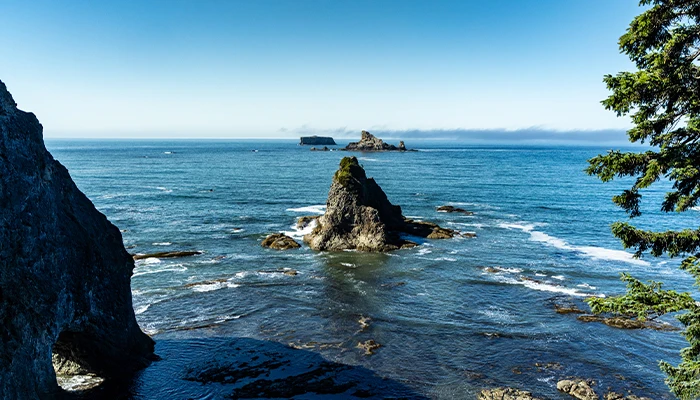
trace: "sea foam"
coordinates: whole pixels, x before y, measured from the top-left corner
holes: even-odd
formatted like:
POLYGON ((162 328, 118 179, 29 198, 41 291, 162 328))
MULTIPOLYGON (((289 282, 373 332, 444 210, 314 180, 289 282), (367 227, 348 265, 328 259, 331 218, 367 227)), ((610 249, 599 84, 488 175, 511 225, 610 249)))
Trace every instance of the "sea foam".
POLYGON ((544 224, 524 224, 502 223, 497 226, 505 229, 520 230, 530 234, 530 240, 542 243, 559 249, 572 251, 586 256, 593 259, 625 262, 638 265, 646 266, 650 265, 649 262, 640 259, 634 258, 633 254, 627 252, 622 250, 616 250, 593 246, 578 246, 570 244, 564 240, 534 229, 538 226, 542 226, 544 224))

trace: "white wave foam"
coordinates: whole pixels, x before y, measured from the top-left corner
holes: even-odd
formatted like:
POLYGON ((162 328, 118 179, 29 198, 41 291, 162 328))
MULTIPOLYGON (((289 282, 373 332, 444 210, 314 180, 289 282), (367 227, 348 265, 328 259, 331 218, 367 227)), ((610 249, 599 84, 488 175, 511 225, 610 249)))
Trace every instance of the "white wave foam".
POLYGON ((146 266, 141 267, 137 267, 134 272, 136 272, 132 276, 132 278, 144 275, 160 273, 167 272, 183 272, 187 270, 187 268, 181 264, 173 264, 175 265, 166 266, 166 268, 156 269, 151 269, 144 267, 146 266))
POLYGON ((155 188, 166 193, 169 193, 173 191, 170 189, 165 188, 167 187, 157 187, 155 188))
POLYGON ((430 249, 426 248, 420 248, 417 253, 420 255, 424 255, 432 253, 432 251, 430 249))
POLYGON ((144 313, 150 306, 150 304, 146 304, 146 305, 136 308, 134 310, 135 315, 138 315, 144 313))
POLYGON ((435 261, 443 261, 456 262, 457 260, 458 259, 447 257, 438 257, 440 258, 436 258, 435 261))
POLYGON ((173 152, 169 151, 165 151, 164 154, 173 154, 173 152))
POLYGON ((364 161, 381 162, 383 161, 386 162, 386 160, 381 160, 373 158, 367 157, 360 157, 357 159, 364 161))
POLYGON ((500 275, 495 275, 494 278, 500 282, 508 284, 521 285, 534 290, 566 294, 568 295, 580 297, 587 297, 596 296, 593 294, 580 292, 579 290, 558 285, 550 284, 527 279, 516 279, 508 276, 500 275))
POLYGON ((501 267, 497 266, 495 267, 487 267, 484 269, 488 269, 490 268, 498 271, 497 273, 501 272, 513 274, 519 273, 523 272, 523 270, 518 268, 513 268, 501 267))
POLYGON ((150 257, 148 258, 142 260, 144 261, 141 261, 141 264, 145 265, 149 265, 161 263, 161 260, 158 258, 154 257, 150 257))
POLYGON ((485 225, 481 223, 471 223, 453 222, 448 222, 447 224, 449 225, 463 227, 470 227, 478 229, 482 229, 485 225))
POLYGON ((649 262, 640 259, 634 258, 633 254, 627 252, 622 250, 616 250, 593 246, 580 246, 572 245, 562 239, 534 230, 538 226, 542 226, 542 224, 532 223, 534 224, 522 224, 502 223, 497 226, 506 229, 517 229, 530 234, 530 240, 546 244, 559 249, 572 251, 589 257, 593 259, 625 262, 638 265, 649 266, 649 262))
POLYGON ((580 287, 592 290, 596 290, 598 288, 587 283, 581 283, 583 284, 578 284, 577 287, 580 287))
POLYGON ((341 265, 352 268, 355 268, 356 266, 355 264, 351 263, 347 263, 341 262, 341 265))
POLYGON ((296 208, 288 208, 287 211, 303 213, 311 213, 324 214, 326 210, 326 206, 325 204, 323 205, 315 205, 296 208))
POLYGON ((152 243, 152 245, 157 246, 169 246, 173 244, 170 242, 154 242, 156 243, 152 243))
POLYGON ((556 276, 552 276, 551 278, 559 280, 565 280, 565 277, 562 275, 558 275, 556 276))
POLYGON ((303 229, 299 229, 295 224, 291 226, 292 230, 290 231, 281 231, 281 233, 296 239, 301 239, 307 234, 311 233, 317 224, 317 220, 313 220, 307 224, 303 229))
POLYGON ((196 292, 207 292, 221 289, 226 288, 236 288, 241 285, 226 281, 224 282, 215 282, 211 283, 199 284, 191 286, 191 289, 196 292))

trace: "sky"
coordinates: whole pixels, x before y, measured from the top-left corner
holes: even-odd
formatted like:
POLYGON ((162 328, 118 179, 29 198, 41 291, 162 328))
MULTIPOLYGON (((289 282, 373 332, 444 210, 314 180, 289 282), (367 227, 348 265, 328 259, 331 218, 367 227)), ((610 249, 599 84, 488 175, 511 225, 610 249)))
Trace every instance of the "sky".
POLYGON ((282 0, 53 1, 0 0, 0 75, 22 110, 35 112, 44 126, 45 137, 140 138, 295 137, 309 133, 359 137, 359 130, 436 135, 442 132, 507 131, 623 131, 630 127, 629 119, 605 110, 599 103, 609 94, 602 81, 604 75, 635 68, 619 51, 617 41, 640 10, 635 0, 442 1, 282 0))

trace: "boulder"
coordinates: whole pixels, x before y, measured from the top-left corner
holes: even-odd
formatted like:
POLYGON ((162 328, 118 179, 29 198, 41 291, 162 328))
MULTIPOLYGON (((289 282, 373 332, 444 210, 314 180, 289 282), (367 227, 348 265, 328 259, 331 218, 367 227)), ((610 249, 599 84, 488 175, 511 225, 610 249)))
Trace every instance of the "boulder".
POLYGON ((481 391, 478 397, 478 400, 540 400, 534 396, 529 392, 516 389, 512 388, 496 388, 494 389, 486 389, 481 391))
POLYGON ((352 142, 347 145, 343 150, 354 151, 407 151, 405 146, 401 141, 403 148, 388 144, 384 142, 380 139, 368 132, 363 130, 361 133, 361 140, 358 142, 352 142))
POLYGON ((263 240, 261 244, 263 247, 267 247, 278 250, 282 250, 293 249, 301 247, 294 239, 284 234, 280 233, 276 233, 268 236, 263 240))
POLYGON ((359 342, 357 346, 356 347, 365 351, 365 355, 372 355, 376 352, 375 351, 382 347, 382 345, 378 343, 371 339, 364 342, 359 342))
POLYGON ((139 328, 133 312, 130 281, 135 262, 124 247, 121 234, 76 186, 65 167, 55 160, 45 147, 42 134, 43 128, 34 114, 19 110, 4 83, 0 82, 0 305, 1 337, 0 354, 0 399, 32 399, 61 396, 55 373, 72 373, 79 371, 109 379, 123 378, 148 365, 154 358, 154 341, 139 328))
POLYGON ((316 222, 315 221, 321 216, 315 215, 311 216, 304 216, 298 217, 296 227, 301 230, 307 227, 311 224, 316 222))
POLYGON ((568 380, 561 380, 557 382, 557 389, 577 399, 582 400, 599 400, 599 396, 594 392, 590 385, 590 383, 585 380, 581 379, 574 379, 568 380))
POLYGON ((417 244, 401 237, 406 234, 431 239, 451 238, 460 233, 453 230, 442 228, 433 223, 406 219, 402 214, 401 207, 392 204, 374 179, 366 177, 366 173, 355 157, 346 157, 341 160, 339 170, 335 173, 328 196, 326 213, 318 218, 316 226, 311 233, 304 236, 304 240, 312 249, 336 251, 350 249, 372 252, 382 252, 415 246, 417 244))

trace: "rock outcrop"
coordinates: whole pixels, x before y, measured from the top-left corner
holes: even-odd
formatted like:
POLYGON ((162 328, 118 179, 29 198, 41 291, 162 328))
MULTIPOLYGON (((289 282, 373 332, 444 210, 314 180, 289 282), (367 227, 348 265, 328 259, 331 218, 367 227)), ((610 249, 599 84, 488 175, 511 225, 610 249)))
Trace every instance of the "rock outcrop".
POLYGON ((45 148, 42 135, 43 128, 34 114, 19 110, 4 84, 0 82, 0 319, 0 399, 30 399, 52 397, 59 393, 52 356, 59 372, 84 371, 109 379, 123 376, 146 366, 153 359, 154 341, 140 330, 133 311, 130 284, 134 261, 124 247, 119 229, 110 223, 75 185, 68 172, 45 148))
POLYGON ((599 397, 594 391, 591 387, 590 383, 585 380, 581 379, 568 379, 566 380, 561 380, 557 382, 557 389, 562 392, 566 393, 575 398, 581 400, 599 400, 599 397))
POLYGON ((280 233, 276 233, 268 236, 262 241, 261 246, 270 248, 278 250, 284 250, 297 248, 302 247, 294 239, 284 234, 280 233))
POLYGON ((408 151, 401 140, 399 147, 387 143, 368 132, 363 130, 361 133, 361 140, 358 142, 350 142, 343 150, 352 151, 408 151))
POLYGON ((496 388, 494 389, 486 389, 481 391, 478 397, 478 400, 539 400, 538 398, 534 397, 530 392, 526 391, 522 391, 517 389, 511 388, 496 388))
POLYGON ((336 145, 336 143, 332 137, 308 136, 310 137, 301 137, 299 145, 336 145))
POLYGON ((402 237, 402 235, 411 235, 431 239, 450 238, 460 234, 454 230, 442 228, 433 223, 411 220, 403 217, 400 206, 392 204, 374 179, 366 177, 366 173, 355 157, 346 157, 341 160, 339 170, 335 173, 328 196, 326 213, 317 219, 317 223, 312 232, 303 237, 312 249, 335 251, 349 249, 355 249, 360 251, 381 252, 416 246, 416 244, 402 237))

